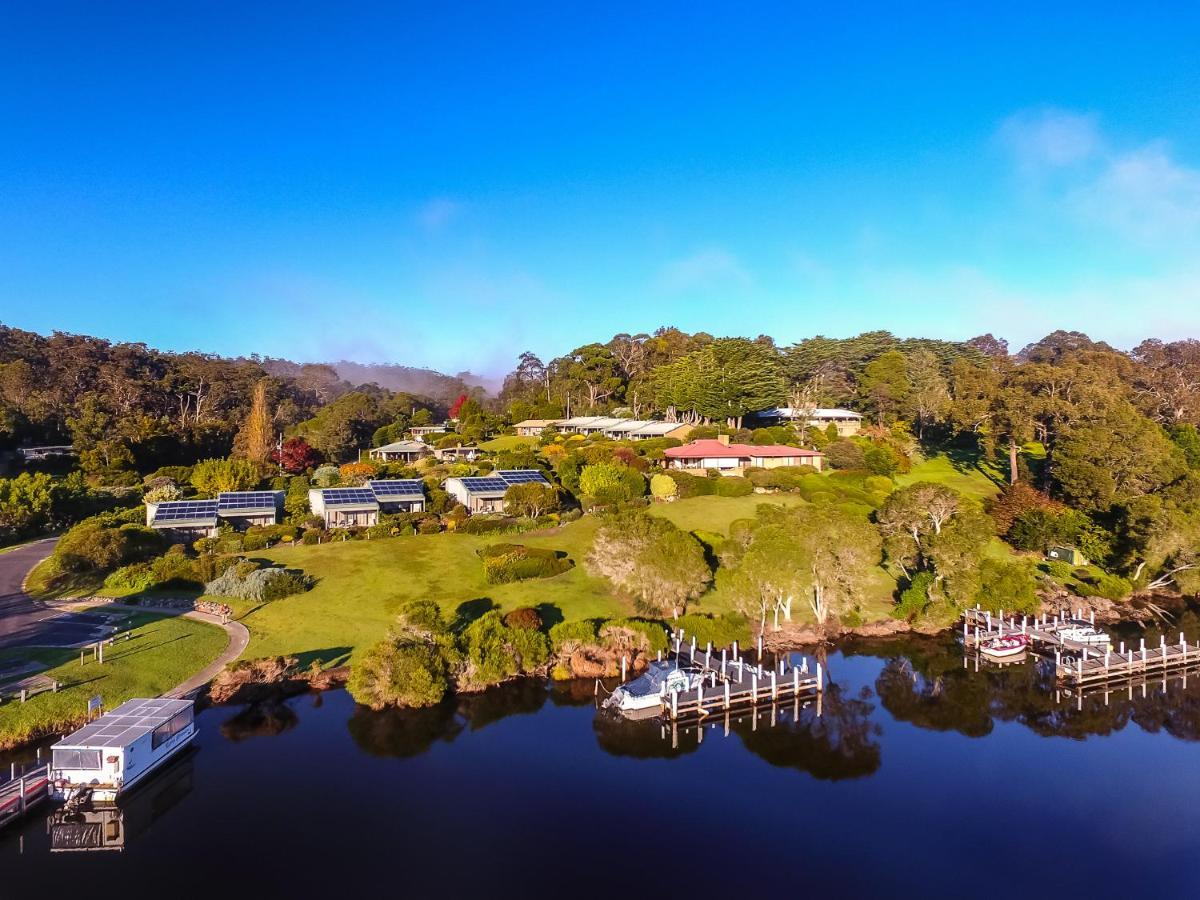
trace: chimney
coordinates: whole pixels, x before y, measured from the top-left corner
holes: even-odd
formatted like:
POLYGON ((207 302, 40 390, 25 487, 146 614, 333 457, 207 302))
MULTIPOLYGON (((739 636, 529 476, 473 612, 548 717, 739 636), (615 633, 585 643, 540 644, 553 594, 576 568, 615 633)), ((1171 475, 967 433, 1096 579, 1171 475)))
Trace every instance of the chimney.
POLYGON ((724 446, 728 447, 730 444, 730 436, 727 434, 719 434, 717 437, 717 441, 724 446))

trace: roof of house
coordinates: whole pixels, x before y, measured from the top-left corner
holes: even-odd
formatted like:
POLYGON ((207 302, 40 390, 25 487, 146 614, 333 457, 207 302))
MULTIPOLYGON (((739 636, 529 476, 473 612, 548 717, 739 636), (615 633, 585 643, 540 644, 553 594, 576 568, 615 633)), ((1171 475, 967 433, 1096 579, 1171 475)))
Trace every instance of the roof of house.
POLYGON ((530 469, 519 469, 505 470, 493 471, 492 476, 501 480, 509 485, 531 483, 550 484, 542 471, 530 469))
POLYGON ((387 452, 422 453, 430 449, 429 445, 421 441, 409 440, 400 440, 372 449, 370 453, 387 452))
POLYGON ((527 419, 515 424, 514 428, 543 428, 550 425, 562 423, 563 420, 557 419, 527 419))
POLYGON ((127 747, 141 737, 168 721, 180 712, 193 706, 192 701, 159 698, 155 699, 131 699, 59 741, 54 747, 75 747, 108 748, 127 747))
POLYGON ((271 513, 276 512, 283 506, 285 491, 237 491, 218 493, 218 512, 223 515, 254 513, 271 513))
POLYGON ((794 418, 805 417, 809 419, 863 419, 862 414, 845 408, 814 408, 810 410, 801 409, 785 406, 762 411, 759 415, 771 417, 794 418))
POLYGON ((213 527, 217 524, 219 500, 215 499, 205 499, 203 500, 167 501, 148 505, 152 506, 150 526, 160 528, 213 527))
POLYGON ((424 483, 419 479, 383 479, 381 480, 368 480, 365 485, 375 496, 377 500, 384 501, 399 499, 424 498, 424 483))
POLYGON ((483 499, 503 497, 511 484, 499 477, 463 477, 447 479, 447 483, 454 481, 460 482, 469 495, 483 499))
POLYGON ((378 510, 379 504, 373 491, 364 487, 335 487, 333 488, 319 488, 310 490, 310 497, 314 494, 318 494, 325 509, 360 510, 373 511, 378 510))
POLYGON ((823 453, 784 445, 753 445, 733 443, 727 445, 715 439, 695 440, 683 446, 665 449, 664 455, 671 458, 775 458, 798 457, 822 457, 823 453))

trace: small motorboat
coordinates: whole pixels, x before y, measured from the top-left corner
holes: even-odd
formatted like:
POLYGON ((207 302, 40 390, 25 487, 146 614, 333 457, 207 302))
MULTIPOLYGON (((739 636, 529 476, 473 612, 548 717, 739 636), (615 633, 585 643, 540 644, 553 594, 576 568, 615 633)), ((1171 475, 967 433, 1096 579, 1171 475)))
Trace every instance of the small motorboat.
POLYGON ((651 663, 646 672, 637 678, 616 688, 604 702, 602 707, 626 714, 647 710, 657 711, 670 702, 671 694, 694 690, 703 680, 703 674, 700 670, 689 667, 680 667, 673 661, 656 661, 651 663))
POLYGON ((1110 636, 1105 632, 1096 629, 1091 622, 1081 619, 1066 619, 1059 627, 1056 632, 1063 641, 1070 641, 1088 646, 1107 648, 1111 643, 1110 636))
POLYGON ((1029 646, 1030 640, 1025 634, 1011 634, 986 641, 980 644, 979 651, 985 657, 996 660, 1009 660, 1025 652, 1029 646))

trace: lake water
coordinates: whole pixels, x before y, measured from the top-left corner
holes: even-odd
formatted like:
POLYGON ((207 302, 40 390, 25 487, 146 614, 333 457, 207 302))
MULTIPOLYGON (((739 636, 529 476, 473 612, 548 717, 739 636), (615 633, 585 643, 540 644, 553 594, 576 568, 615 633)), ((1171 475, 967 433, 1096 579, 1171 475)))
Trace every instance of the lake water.
POLYGON ((1200 896, 1200 678, 1083 699, 1056 697, 1052 681, 1032 663, 999 670, 965 664, 953 641, 940 639, 849 646, 827 658, 830 683, 822 703, 795 711, 791 704, 731 723, 672 735, 656 722, 627 724, 596 716, 591 685, 516 684, 433 711, 370 713, 340 691, 299 697, 271 708, 216 708, 199 715, 199 750, 127 799, 120 822, 96 823, 86 834, 124 846, 118 851, 54 852, 45 815, 0 833, 0 896, 156 897, 179 896, 337 897, 342 895, 556 897, 666 896, 683 888, 715 896, 874 897, 1200 896))

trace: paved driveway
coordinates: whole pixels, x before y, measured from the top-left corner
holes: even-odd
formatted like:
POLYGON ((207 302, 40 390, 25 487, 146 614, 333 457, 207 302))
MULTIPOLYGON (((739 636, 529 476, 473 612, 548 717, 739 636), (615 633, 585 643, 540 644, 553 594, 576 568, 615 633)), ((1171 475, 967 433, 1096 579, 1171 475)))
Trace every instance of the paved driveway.
POLYGON ((0 555, 0 648, 19 646, 71 646, 96 641, 110 633, 109 618, 101 613, 60 610, 29 597, 20 589, 24 578, 35 565, 51 554, 58 540, 53 538, 23 546, 0 555))

